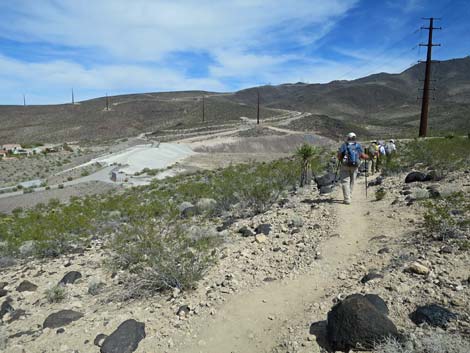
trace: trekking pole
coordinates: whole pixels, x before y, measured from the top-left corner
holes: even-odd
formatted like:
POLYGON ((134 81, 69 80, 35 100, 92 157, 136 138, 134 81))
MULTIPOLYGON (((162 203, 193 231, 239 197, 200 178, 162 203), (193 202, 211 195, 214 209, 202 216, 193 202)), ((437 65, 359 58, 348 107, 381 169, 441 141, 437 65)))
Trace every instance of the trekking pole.
POLYGON ((336 184, 338 176, 338 172, 341 164, 343 162, 340 160, 339 159, 336 167, 335 176, 333 184, 334 185, 336 184))
POLYGON ((367 199, 368 193, 368 184, 367 180, 368 170, 368 164, 367 164, 368 162, 366 158, 365 163, 365 194, 367 199))

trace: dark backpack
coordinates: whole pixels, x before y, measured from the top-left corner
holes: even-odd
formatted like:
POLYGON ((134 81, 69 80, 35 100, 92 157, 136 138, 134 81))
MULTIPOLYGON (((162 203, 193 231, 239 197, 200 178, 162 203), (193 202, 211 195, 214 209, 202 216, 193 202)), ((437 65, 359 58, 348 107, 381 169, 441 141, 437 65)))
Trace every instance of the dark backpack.
POLYGON ((347 164, 346 165, 355 167, 359 166, 360 162, 360 157, 359 153, 357 149, 357 145, 356 143, 352 144, 348 144, 346 143, 344 148, 343 155, 343 162, 347 164))

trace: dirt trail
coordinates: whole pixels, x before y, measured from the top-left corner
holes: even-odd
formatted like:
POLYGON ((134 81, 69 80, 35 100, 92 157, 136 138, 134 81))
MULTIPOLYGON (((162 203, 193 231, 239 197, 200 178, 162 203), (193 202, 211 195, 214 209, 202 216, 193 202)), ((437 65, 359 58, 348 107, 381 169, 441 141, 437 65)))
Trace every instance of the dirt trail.
MULTIPOLYGON (((309 319, 305 317, 305 306, 319 301, 324 295, 333 292, 332 284, 337 277, 339 272, 348 268, 356 255, 367 249, 369 236, 369 226, 365 217, 366 209, 366 201, 359 182, 354 192, 353 205, 344 205, 338 201, 332 204, 338 220, 337 229, 339 236, 335 236, 326 241, 320 248, 323 259, 314 263, 309 273, 295 278, 269 283, 263 286, 237 295, 230 300, 219 309, 215 318, 204 323, 198 333, 177 351, 181 353, 203 352, 208 353, 232 353, 271 352, 278 342, 284 324, 288 321, 294 321, 305 320, 307 324, 309 319)), ((342 199, 339 187, 336 196, 336 200, 342 199)))

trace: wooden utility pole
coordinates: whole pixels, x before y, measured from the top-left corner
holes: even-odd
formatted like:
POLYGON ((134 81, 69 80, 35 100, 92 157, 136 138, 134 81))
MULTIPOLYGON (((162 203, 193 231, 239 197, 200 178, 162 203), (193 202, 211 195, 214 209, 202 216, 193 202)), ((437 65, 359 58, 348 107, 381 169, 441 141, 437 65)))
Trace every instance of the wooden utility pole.
POLYGON ((259 89, 257 89, 257 123, 259 126, 260 122, 260 100, 259 89))
POLYGON ((72 95, 72 105, 74 105, 74 91, 72 87, 72 93, 71 91, 72 95))
POLYGON ((421 112, 419 133, 419 137, 426 137, 427 133, 428 120, 429 110, 429 96, 431 88, 430 86, 431 78, 431 64, 436 61, 432 61, 432 46, 441 46, 438 44, 432 43, 433 33, 433 29, 441 29, 441 27, 433 27, 434 20, 439 20, 431 17, 432 18, 424 18, 429 21, 429 27, 421 27, 421 29, 426 29, 429 31, 428 36, 428 44, 423 44, 421 43, 418 45, 427 47, 427 52, 425 74, 423 89, 422 103, 421 112))
POLYGON ((109 103, 108 94, 106 91, 106 111, 109 111, 109 103))
POLYGON ((26 105, 25 94, 23 94, 23 101, 25 107, 26 105))
POLYGON ((204 124, 205 120, 205 98, 203 95, 202 100, 202 121, 204 124))

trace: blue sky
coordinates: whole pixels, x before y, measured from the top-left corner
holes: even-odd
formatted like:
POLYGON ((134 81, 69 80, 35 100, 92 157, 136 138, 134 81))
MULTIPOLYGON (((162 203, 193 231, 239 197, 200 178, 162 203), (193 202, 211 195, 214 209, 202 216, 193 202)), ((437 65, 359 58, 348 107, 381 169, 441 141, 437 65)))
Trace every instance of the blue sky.
POLYGON ((434 51, 436 60, 470 56, 470 0, 292 0, 288 1, 254 0, 211 1, 207 0, 0 0, 0 104, 21 104, 25 93, 28 105, 70 102, 70 90, 74 88, 76 99, 81 100, 111 94, 198 89, 212 91, 232 91, 257 85, 296 82, 324 83, 337 79, 352 79, 378 72, 401 72, 425 56, 425 50, 416 46, 420 41, 425 42, 427 33, 418 29, 427 23, 420 17, 443 17, 438 23, 444 30, 435 32, 435 41, 443 44, 434 51))

